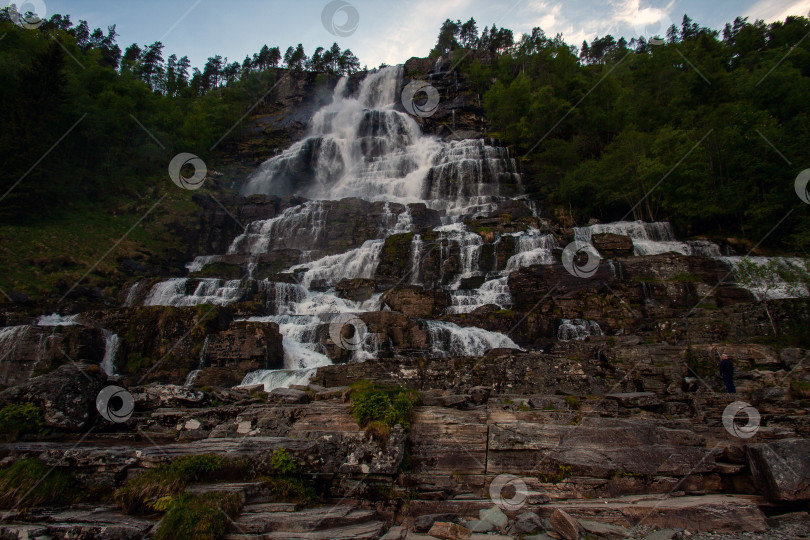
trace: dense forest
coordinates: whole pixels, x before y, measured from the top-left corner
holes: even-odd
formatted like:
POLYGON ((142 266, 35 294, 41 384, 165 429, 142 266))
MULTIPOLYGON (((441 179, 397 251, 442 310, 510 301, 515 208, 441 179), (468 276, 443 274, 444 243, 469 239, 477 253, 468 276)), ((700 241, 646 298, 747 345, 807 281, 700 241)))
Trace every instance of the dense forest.
POLYGON ((318 81, 325 84, 327 76, 353 74, 360 69, 359 61, 350 50, 341 50, 337 43, 328 48, 319 47, 308 57, 301 43, 282 54, 279 47, 267 47, 237 63, 217 56, 208 59, 202 69, 192 67, 188 58, 172 54, 164 58, 164 45, 159 42, 142 46, 133 43, 122 52, 116 41, 116 28, 90 30, 86 20, 74 25, 68 16, 54 15, 35 30, 21 28, 11 22, 15 14, 7 8, 0 10, 0 35, 4 35, 0 56, 1 98, 5 105, 0 112, 0 144, 7 158, 0 186, 0 222, 13 223, 50 219, 68 204, 85 201, 91 203, 138 192, 150 176, 164 175, 169 158, 182 150, 209 157, 212 146, 278 81, 284 70, 319 72, 318 81), (37 212, 43 204, 50 205, 50 212, 37 212), (46 159, 39 159, 54 144, 46 159))
MULTIPOLYGON (((794 178, 808 164, 810 69, 810 21, 801 16, 770 24, 738 18, 720 31, 704 28, 685 15, 681 27, 671 27, 664 36, 618 38, 608 35, 576 47, 537 28, 516 38, 513 31, 493 25, 479 32, 475 21, 445 21, 430 56, 445 58, 472 82, 494 136, 508 144, 521 161, 533 194, 551 207, 563 208, 577 221, 630 219, 671 220, 683 234, 737 234, 772 247, 805 253, 810 245, 810 214, 793 189, 794 178)), ((284 70, 319 72, 321 78, 358 72, 360 63, 351 51, 334 44, 307 55, 301 45, 285 49, 267 46, 238 63, 215 55, 200 69, 191 67, 187 57, 165 56, 163 44, 131 45, 121 52, 114 27, 91 30, 86 21, 73 24, 67 16, 54 15, 34 32, 13 25, 7 9, 0 13, 0 34, 6 34, 0 54, 2 143, 6 159, 0 219, 7 223, 50 218, 32 210, 68 199, 96 201, 123 192, 136 192, 145 178, 163 175, 168 158, 180 151, 194 152, 208 160, 212 146, 278 79, 284 70), (25 188, 8 190, 22 178, 25 188), (166 148, 159 148, 138 123, 166 148), (46 159, 38 160, 59 140, 46 159)))
POLYGON ((482 101, 494 135, 512 147, 528 166, 539 199, 567 208, 579 224, 593 216, 604 220, 635 219, 672 221, 684 234, 737 234, 768 245, 804 252, 810 247, 810 211, 793 190, 796 177, 810 161, 810 39, 810 20, 801 16, 770 24, 738 18, 720 32, 700 26, 684 14, 681 27, 671 26, 665 35, 616 39, 611 34, 582 44, 579 48, 566 44, 560 34, 550 39, 539 27, 515 40, 512 30, 489 27, 478 33, 475 21, 445 21, 431 56, 451 58, 458 69, 472 77, 482 101))

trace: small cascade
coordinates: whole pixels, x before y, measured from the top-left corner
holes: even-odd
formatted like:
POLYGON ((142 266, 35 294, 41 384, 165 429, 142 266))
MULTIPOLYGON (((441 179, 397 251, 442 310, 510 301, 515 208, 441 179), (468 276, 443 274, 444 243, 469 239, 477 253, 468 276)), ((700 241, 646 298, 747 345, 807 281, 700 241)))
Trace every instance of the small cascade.
POLYGON ((198 272, 202 270, 204 266, 216 261, 219 256, 213 255, 207 255, 203 256, 198 256, 191 262, 186 264, 185 266, 190 273, 198 272))
MULTIPOLYGON (((462 279, 480 275, 479 266, 480 255, 484 242, 482 238, 479 234, 469 231, 463 223, 456 223, 449 225, 444 225, 435 229, 435 231, 440 233, 440 242, 446 240, 459 247, 459 254, 460 270, 450 288, 455 290, 459 288, 462 279)), ((446 254, 444 248, 442 250, 442 260, 446 259, 446 254)))
POLYGON ((183 386, 189 388, 193 386, 199 374, 205 366, 205 359, 209 340, 209 336, 206 336, 203 345, 200 355, 198 367, 188 373, 183 386))
POLYGON ((228 254, 250 254, 255 255, 269 252, 276 249, 296 249, 304 251, 311 250, 323 239, 326 232, 326 212, 322 201, 310 201, 298 206, 291 207, 283 211, 279 216, 270 219, 251 222, 247 227, 244 233, 235 238, 228 249, 228 254))
POLYGON ((577 340, 578 341, 583 340, 592 335, 601 336, 603 334, 599 324, 594 321, 585 319, 562 319, 558 328, 557 336, 558 340, 563 341, 577 340))
POLYGON ((32 327, 29 325, 20 325, 16 326, 0 327, 0 370, 3 369, 2 361, 9 357, 15 353, 18 345, 25 335, 32 327))
POLYGON ((417 285, 422 283, 420 275, 424 245, 420 234, 415 234, 412 239, 410 251, 409 276, 408 283, 411 284, 417 285))
POLYGON ((240 300, 244 292, 241 280, 226 280, 214 278, 203 278, 191 280, 187 278, 172 278, 166 281, 155 284, 144 302, 144 306, 166 306, 183 307, 204 304, 226 305, 240 300), (197 282, 193 292, 188 293, 188 284, 197 282))
MULTIPOLYGON (((775 283, 768 284, 763 282, 743 283, 739 285, 752 293, 758 300, 769 299, 797 298, 810 296, 810 291, 806 286, 799 283, 787 283, 780 276, 776 276, 775 283)), ((726 256, 718 258, 727 265, 737 278, 737 269, 741 262, 746 259, 755 265, 762 266, 769 264, 774 258, 770 257, 754 256, 743 257, 739 256, 726 256)), ((783 258, 779 257, 780 261, 787 265, 795 268, 801 272, 809 272, 810 268, 805 268, 802 258, 787 257, 783 258)))
POLYGON ((434 355, 442 357, 455 356, 481 356, 491 349, 498 348, 505 348, 520 349, 509 337, 502 334, 475 327, 461 327, 453 323, 448 322, 427 320, 423 322, 427 328, 431 350, 434 355))
POLYGON ((638 256, 655 255, 671 252, 687 255, 699 255, 713 257, 720 257, 720 247, 708 240, 698 240, 683 242, 676 239, 671 226, 668 222, 649 222, 635 221, 633 222, 618 222, 602 224, 596 224, 585 227, 578 227, 574 229, 575 239, 590 243, 593 234, 611 233, 630 237, 634 247, 634 255, 638 256))
POLYGON ((373 276, 379 262, 379 258, 384 244, 384 240, 368 240, 360 247, 341 254, 327 256, 312 262, 299 264, 288 269, 293 272, 306 269, 301 278, 301 284, 309 288, 316 279, 320 284, 333 285, 343 279, 358 278, 369 278, 373 276))
POLYGON ((107 376, 111 377, 115 375, 115 360, 119 345, 119 336, 105 329, 102 330, 105 340, 105 350, 103 359, 100 367, 107 376))
POLYGON ((469 313, 482 306, 487 305, 496 305, 503 309, 512 304, 512 298, 508 284, 508 276, 490 280, 483 283, 478 289, 468 290, 459 290, 451 291, 451 304, 444 313, 449 314, 469 313))
POLYGON ((139 281, 130 287, 124 302, 123 307, 133 307, 139 288, 141 282, 139 281))
POLYGON ((52 326, 70 326, 80 324, 77 322, 78 314, 64 316, 56 313, 49 315, 43 315, 38 318, 36 322, 36 326, 43 326, 47 327, 52 326))
POLYGON ((506 267, 507 271, 513 271, 523 267, 534 265, 549 265, 554 263, 553 250, 559 246, 556 239, 553 235, 541 233, 538 229, 531 228, 524 233, 518 233, 513 235, 517 237, 516 248, 516 253, 508 259, 506 267))

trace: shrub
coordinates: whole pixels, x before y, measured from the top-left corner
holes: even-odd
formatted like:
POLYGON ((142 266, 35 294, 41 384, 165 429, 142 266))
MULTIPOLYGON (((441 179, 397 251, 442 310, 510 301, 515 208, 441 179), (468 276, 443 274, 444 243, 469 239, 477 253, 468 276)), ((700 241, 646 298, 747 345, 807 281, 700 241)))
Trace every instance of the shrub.
POLYGON ((244 503, 241 494, 235 493, 212 492, 199 495, 184 493, 169 502, 166 513, 160 523, 154 536, 155 540, 184 540, 192 538, 200 540, 218 540, 224 537, 227 531, 229 519, 235 517, 241 510, 244 503))
POLYGON ((575 410, 579 410, 581 405, 580 406, 580 401, 577 397, 573 396, 565 396, 565 400, 570 409, 575 410))
POLYGON ((420 401, 419 393, 413 390, 398 387, 378 386, 366 380, 353 384, 353 390, 351 394, 351 411, 359 426, 364 427, 373 421, 378 421, 390 426, 399 424, 405 429, 409 428, 413 407, 420 401))
POLYGON ((41 432, 44 426, 44 419, 41 410, 35 405, 31 403, 24 404, 10 404, 0 409, 0 434, 4 440, 16 440, 20 435, 41 432))
POLYGON ((53 469, 40 460, 32 458, 27 458, 18 461, 6 468, 0 469, 0 507, 5 508, 21 507, 26 508, 67 504, 75 501, 80 490, 72 476, 68 473, 57 469, 53 469))
POLYGON ((264 476, 259 479, 269 492, 269 496, 272 502, 290 502, 300 504, 309 504, 314 500, 315 494, 313 490, 305 484, 301 478, 285 476, 281 477, 271 476, 264 476))
POLYGON ((389 425, 383 422, 375 420, 368 423, 365 429, 365 433, 368 435, 374 440, 381 442, 387 441, 390 434, 391 429, 389 425))
POLYGON ((274 451, 271 457, 270 465, 275 473, 281 475, 288 475, 293 473, 297 470, 298 466, 295 460, 287 449, 282 448, 274 451))
POLYGON ((795 379, 791 381, 790 389, 791 387, 791 392, 794 398, 810 398, 810 382, 795 379))

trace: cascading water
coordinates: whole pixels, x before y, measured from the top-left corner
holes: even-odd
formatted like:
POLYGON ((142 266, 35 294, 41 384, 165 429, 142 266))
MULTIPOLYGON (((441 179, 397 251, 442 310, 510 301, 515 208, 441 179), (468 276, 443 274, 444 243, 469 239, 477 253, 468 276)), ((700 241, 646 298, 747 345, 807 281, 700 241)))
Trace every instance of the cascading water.
POLYGON ((668 222, 648 222, 637 221, 633 222, 620 222, 601 224, 596 224, 585 227, 578 227, 574 229, 576 239, 590 244, 593 234, 611 233, 630 237, 633 243, 635 256, 657 255, 669 252, 679 253, 685 255, 698 255, 712 257, 721 257, 719 246, 707 240, 695 240, 683 242, 677 240, 671 226, 668 222))
POLYGON ((367 76, 362 82, 356 96, 349 95, 346 78, 342 79, 334 89, 332 102, 315 114, 310 125, 308 137, 267 161, 248 179, 243 189, 245 195, 258 193, 280 195, 296 194, 310 198, 335 200, 348 197, 405 203, 424 202, 431 208, 443 210, 452 215, 459 215, 481 205, 486 205, 516 193, 502 193, 506 186, 519 183, 514 160, 510 158, 506 149, 488 146, 481 139, 447 142, 423 135, 413 118, 395 109, 402 76, 402 66, 386 68, 367 76))
POLYGON ((101 332, 103 332, 105 339, 105 350, 103 359, 101 364, 101 368, 107 376, 115 376, 115 360, 119 345, 119 336, 105 329, 101 332))
POLYGON ((183 387, 193 387, 194 384, 199 374, 205 366, 205 361, 209 340, 209 336, 206 336, 201 350, 198 366, 197 368, 189 372, 184 382, 183 387))
POLYGON ((440 321, 423 321, 427 329, 432 353, 437 356, 481 356, 491 349, 496 348, 502 348, 521 349, 510 338, 502 334, 474 327, 461 327, 453 323, 440 321))
POLYGON ((559 341, 583 340, 592 335, 602 335, 601 327, 595 321, 583 319, 562 319, 558 328, 557 337, 559 341))

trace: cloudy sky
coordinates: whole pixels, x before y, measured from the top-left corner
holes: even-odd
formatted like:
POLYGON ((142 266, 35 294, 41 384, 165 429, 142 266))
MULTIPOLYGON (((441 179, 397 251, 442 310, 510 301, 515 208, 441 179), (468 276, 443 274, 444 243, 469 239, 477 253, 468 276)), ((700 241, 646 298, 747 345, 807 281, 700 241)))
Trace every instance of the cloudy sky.
POLYGON ((165 44, 164 54, 188 55, 194 65, 202 65, 208 57, 216 54, 241 62, 245 55, 254 53, 264 44, 281 46, 283 51, 287 46, 302 43, 307 53, 336 41, 344 48, 351 48, 363 64, 374 67, 382 63, 393 64, 403 62, 412 56, 425 56, 433 46, 441 24, 446 18, 466 20, 473 16, 481 29, 494 23, 512 29, 517 35, 539 25, 550 37, 561 32, 568 43, 579 45, 584 40, 607 34, 629 37, 680 22, 685 12, 701 25, 719 29, 737 16, 775 20, 790 15, 807 15, 810 10, 810 0, 603 0, 336 0, 344 3, 324 25, 323 14, 330 0, 26 0, 25 9, 32 5, 44 6, 48 17, 54 13, 70 14, 74 23, 83 18, 94 28, 116 24, 122 49, 131 43, 148 44, 159 40, 165 44), (350 35, 336 37, 331 31, 350 35))

